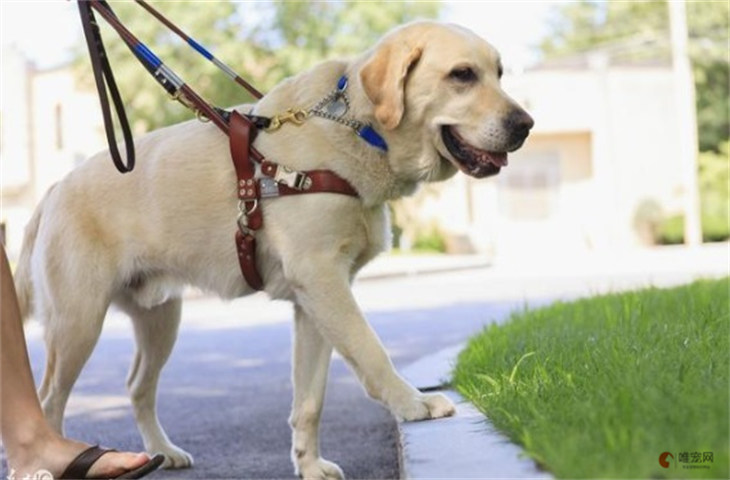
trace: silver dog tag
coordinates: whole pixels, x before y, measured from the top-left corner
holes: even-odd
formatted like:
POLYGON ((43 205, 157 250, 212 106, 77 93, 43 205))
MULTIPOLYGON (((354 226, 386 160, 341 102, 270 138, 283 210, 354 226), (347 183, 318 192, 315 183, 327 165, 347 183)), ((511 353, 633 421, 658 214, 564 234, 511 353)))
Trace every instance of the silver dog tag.
POLYGON ((326 108, 326 112, 336 118, 340 118, 342 116, 346 113, 348 109, 347 105, 344 100, 340 96, 327 104, 326 108))

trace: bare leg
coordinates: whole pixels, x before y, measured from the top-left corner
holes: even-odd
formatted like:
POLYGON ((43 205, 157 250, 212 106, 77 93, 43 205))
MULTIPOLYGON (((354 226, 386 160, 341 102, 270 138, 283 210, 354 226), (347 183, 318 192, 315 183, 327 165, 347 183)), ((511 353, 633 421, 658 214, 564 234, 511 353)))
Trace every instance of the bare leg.
MULTIPOLYGON (((34 385, 13 281, 4 248, 2 248, 0 271, 1 304, 0 309, 0 422, 2 438, 6 450, 9 472, 15 471, 16 478, 23 478, 27 473, 31 475, 41 469, 49 470, 56 478, 76 456, 88 447, 88 445, 63 438, 50 427, 43 416, 34 385)), ((149 457, 145 454, 121 453, 110 453, 101 457, 93 466, 89 473, 90 476, 115 476, 138 467, 145 463, 149 457)))

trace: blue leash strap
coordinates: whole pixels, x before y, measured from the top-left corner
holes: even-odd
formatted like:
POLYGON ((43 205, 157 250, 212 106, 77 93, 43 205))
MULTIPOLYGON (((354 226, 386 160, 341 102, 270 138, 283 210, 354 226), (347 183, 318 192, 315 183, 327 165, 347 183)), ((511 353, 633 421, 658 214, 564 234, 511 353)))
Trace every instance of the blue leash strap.
POLYGON ((226 64, 218 59, 206 48, 184 32, 166 18, 158 11, 150 5, 144 0, 135 0, 135 1, 169 29, 185 41, 192 48, 226 74, 231 79, 246 89, 254 98, 259 99, 263 96, 260 92, 247 82, 230 67, 226 64))

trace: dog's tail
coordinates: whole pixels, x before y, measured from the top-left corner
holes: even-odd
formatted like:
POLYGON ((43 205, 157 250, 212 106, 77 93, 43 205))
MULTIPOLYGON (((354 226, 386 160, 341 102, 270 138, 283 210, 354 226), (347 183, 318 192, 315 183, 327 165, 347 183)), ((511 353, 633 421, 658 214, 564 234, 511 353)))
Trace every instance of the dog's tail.
POLYGON ((25 321, 33 312, 33 288, 31 260, 45 204, 51 191, 56 185, 52 185, 49 189, 45 196, 37 207, 30 221, 26 227, 22 247, 14 277, 14 281, 19 305, 21 318, 25 321))

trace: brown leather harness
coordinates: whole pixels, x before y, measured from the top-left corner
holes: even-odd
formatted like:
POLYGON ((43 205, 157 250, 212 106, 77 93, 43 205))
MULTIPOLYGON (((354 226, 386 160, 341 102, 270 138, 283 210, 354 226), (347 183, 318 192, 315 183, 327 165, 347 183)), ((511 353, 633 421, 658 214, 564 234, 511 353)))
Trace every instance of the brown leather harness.
POLYGON ((233 111, 230 116, 229 127, 230 150, 238 181, 239 214, 237 222, 238 226, 235 237, 241 271, 247 283, 255 290, 262 290, 264 284, 256 266, 256 242, 255 233, 264 226, 261 202, 263 198, 313 193, 334 193, 358 197, 358 192, 345 180, 329 170, 294 171, 265 159, 261 155, 251 144, 255 138, 257 130, 253 124, 237 112, 233 111), (261 178, 256 178, 256 166, 253 160, 260 164, 261 178))
MULTIPOLYGON (((329 170, 296 171, 268 160, 252 146, 260 127, 272 124, 272 119, 223 110, 212 106, 198 95, 164 64, 121 23, 105 0, 79 0, 79 7, 101 104, 112 158, 119 171, 125 174, 134 168, 134 148, 123 105, 107 60, 98 26, 93 15, 92 7, 113 27, 139 60, 171 96, 196 113, 199 119, 212 121, 229 138, 231 155, 237 178, 238 204, 239 211, 235 239, 242 275, 250 287, 261 291, 265 284, 256 266, 256 232, 263 227, 262 199, 310 193, 332 193, 358 197, 358 192, 346 180, 329 170), (123 162, 116 146, 108 99, 105 92, 109 88, 124 135, 127 153, 127 164, 123 162)), ((203 47, 185 34, 143 0, 135 0, 175 33, 185 39, 192 47, 219 67, 231 78, 246 88, 257 99, 262 95, 228 67, 216 59, 203 47)))

